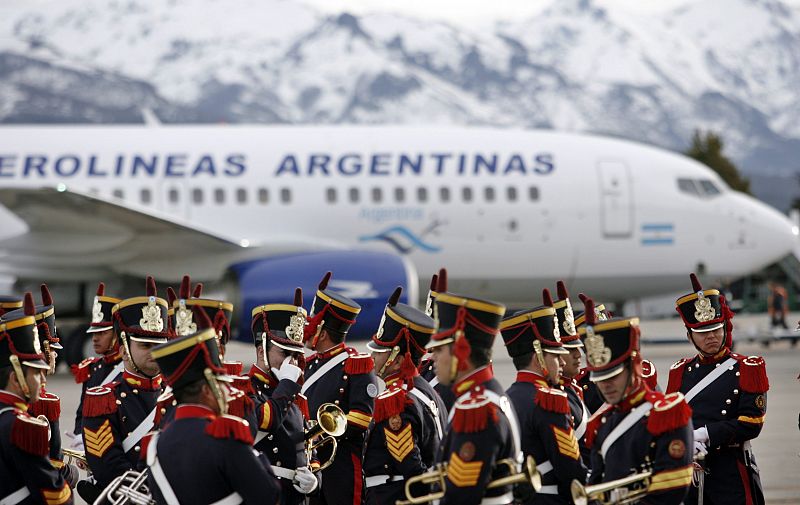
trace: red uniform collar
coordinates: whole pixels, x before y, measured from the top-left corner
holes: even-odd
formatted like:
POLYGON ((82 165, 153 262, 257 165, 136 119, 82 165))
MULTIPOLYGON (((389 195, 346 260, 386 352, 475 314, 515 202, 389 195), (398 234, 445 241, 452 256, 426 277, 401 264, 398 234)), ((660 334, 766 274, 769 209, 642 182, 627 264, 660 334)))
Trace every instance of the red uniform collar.
POLYGON ((491 365, 486 365, 475 370, 457 382, 453 386, 453 391, 459 395, 474 387, 480 386, 494 377, 493 373, 493 369, 491 365))
POLYGON ((624 413, 626 413, 646 401, 647 394, 649 390, 643 382, 636 389, 631 392, 618 404, 614 407, 624 413))
POLYGON ((0 403, 12 406, 27 412, 28 406, 26 401, 21 397, 15 394, 5 390, 0 390, 0 403))
POLYGON ((175 416, 174 415, 175 420, 191 418, 204 418, 212 420, 216 417, 216 414, 207 406, 196 404, 180 404, 176 407, 175 416))
POLYGON ((731 351, 728 347, 724 347, 721 351, 716 354, 712 356, 705 356, 701 354, 698 354, 698 361, 702 364, 715 364, 721 362, 730 356, 731 351))
POLYGON ((131 372, 126 369, 123 373, 123 379, 130 385, 143 390, 154 391, 161 389, 162 377, 160 374, 152 378, 148 378, 131 372))
POLYGON ((318 352, 313 358, 320 359, 328 359, 333 357, 342 352, 345 348, 345 343, 343 342, 327 350, 322 352, 318 352))
POLYGON ((103 362, 107 364, 115 364, 121 361, 122 357, 119 349, 117 349, 102 357, 103 362))
POLYGON ((249 377, 254 378, 263 383, 271 387, 275 386, 278 382, 271 372, 265 372, 259 367, 255 364, 253 364, 248 374, 249 377))
POLYGON ((534 385, 544 387, 549 387, 548 382, 540 375, 534 372, 526 370, 520 370, 517 372, 516 381, 518 382, 522 382, 534 384, 534 385))

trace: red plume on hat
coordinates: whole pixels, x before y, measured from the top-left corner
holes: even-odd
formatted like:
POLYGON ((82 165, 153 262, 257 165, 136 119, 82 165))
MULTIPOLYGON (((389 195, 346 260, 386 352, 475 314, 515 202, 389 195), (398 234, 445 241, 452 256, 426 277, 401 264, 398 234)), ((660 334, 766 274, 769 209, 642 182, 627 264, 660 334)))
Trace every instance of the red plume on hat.
POLYGON ((557 289, 558 299, 561 300, 565 300, 569 298, 569 295, 566 287, 564 282, 562 280, 558 280, 560 281, 557 281, 557 289))
POLYGON ((23 305, 24 315, 31 316, 35 315, 35 304, 32 293, 26 292, 24 296, 24 300, 23 305))
POLYGON ((392 307, 396 306, 399 301, 400 297, 402 293, 402 286, 397 286, 391 296, 389 298, 387 302, 387 306, 392 307))
POLYGON ((429 290, 432 291, 436 291, 438 286, 438 274, 433 274, 432 278, 431 279, 429 290))
POLYGON ((177 295, 174 290, 171 286, 168 286, 166 290, 167 292, 167 299, 169 307, 173 307, 172 306, 175 300, 177 300, 177 295))
POLYGON ((328 271, 323 277, 318 286, 318 289, 321 291, 326 289, 330 280, 332 276, 332 271, 328 271))
POLYGON ((448 274, 446 268, 440 268, 438 278, 438 282, 436 291, 439 293, 447 292, 448 288, 448 274))
POLYGON ((203 283, 199 282, 195 284, 194 289, 192 295, 193 298, 199 298, 202 296, 202 292, 204 287, 203 283))
POLYGON ((42 284, 41 287, 41 293, 42 297, 43 305, 47 306, 49 305, 53 305, 53 299, 51 294, 46 284, 42 284))
POLYGON ((585 293, 581 292, 578 295, 579 299, 585 304, 588 297, 585 293))
POLYGON ((189 299, 191 295, 191 280, 189 275, 184 275, 182 279, 178 294, 181 299, 189 299))
POLYGON ((294 305, 298 307, 302 307, 303 305, 303 297, 302 288, 298 287, 295 289, 294 298, 294 305))
POLYGON ((549 289, 545 288, 544 288, 542 293, 543 305, 551 307, 554 305, 549 289))
POLYGON ((595 305, 593 299, 586 297, 583 300, 585 308, 585 324, 591 326, 596 324, 596 320, 595 305))
POLYGON ((690 273, 690 278, 692 285, 693 290, 695 293, 701 291, 703 291, 703 288, 697 277, 695 273, 690 273))
POLYGON ((104 282, 100 282, 97 289, 96 296, 104 296, 105 292, 105 286, 104 282))
POLYGON ((146 281, 146 295, 149 296, 157 296, 157 289, 156 285, 155 280, 152 276, 147 276, 146 281))

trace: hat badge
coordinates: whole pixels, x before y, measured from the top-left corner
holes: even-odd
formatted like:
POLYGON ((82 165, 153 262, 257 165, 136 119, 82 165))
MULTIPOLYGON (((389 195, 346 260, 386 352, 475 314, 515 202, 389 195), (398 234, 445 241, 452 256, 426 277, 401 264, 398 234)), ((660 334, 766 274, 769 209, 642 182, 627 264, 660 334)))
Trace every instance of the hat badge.
POLYGON ((98 297, 96 295, 94 298, 92 312, 92 323, 98 323, 103 321, 104 316, 102 310, 102 306, 98 297))
POLYGON ((697 291, 698 298, 695 302, 695 317, 698 322, 707 322, 715 318, 716 312, 709 298, 705 297, 703 291, 697 291))
POLYGON ((176 332, 179 336, 183 336, 195 333, 197 330, 197 325, 193 321, 193 315, 191 310, 187 309, 185 300, 181 299, 179 302, 179 309, 175 312, 176 322, 176 332))
POLYGON ((562 325, 564 331, 566 335, 572 336, 576 334, 576 330, 574 320, 574 315, 572 310, 570 301, 567 298, 563 314, 564 321, 562 325))
POLYGON ((298 306, 296 314, 290 317, 289 325, 285 327, 285 332, 288 338, 294 342, 301 343, 303 339, 304 331, 304 327, 306 323, 306 319, 302 313, 302 308, 298 306))
POLYGON ((561 342, 559 326, 557 314, 553 316, 554 322, 553 333, 553 337, 556 342, 561 342))
POLYGON ((142 317, 139 322, 141 328, 147 331, 154 332, 162 332, 164 325, 160 309, 156 303, 155 297, 151 296, 148 300, 148 304, 142 307, 142 317))
POLYGON ((376 335, 376 339, 380 339, 384 332, 384 327, 386 319, 386 312, 385 310, 379 323, 379 326, 376 335))
POLYGON ((424 312, 426 315, 430 317, 432 313, 433 309, 433 297, 429 295, 427 298, 424 312))
POLYGON ((39 339, 39 334, 37 325, 34 324, 33 329, 32 327, 33 339, 33 345, 35 353, 36 354, 41 354, 42 352, 41 345, 39 339))
POLYGON ((587 337, 585 343, 587 358, 588 363, 593 367, 600 367, 608 364, 611 360, 611 350, 605 344, 603 336, 594 332, 591 326, 586 328, 587 337))

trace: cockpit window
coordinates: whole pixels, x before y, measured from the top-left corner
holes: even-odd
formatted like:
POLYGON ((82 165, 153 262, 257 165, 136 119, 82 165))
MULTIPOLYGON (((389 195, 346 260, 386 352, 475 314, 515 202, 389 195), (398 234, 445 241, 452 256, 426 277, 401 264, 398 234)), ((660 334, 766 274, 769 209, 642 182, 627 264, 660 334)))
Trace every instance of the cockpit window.
POLYGON ((684 193, 701 198, 711 198, 723 193, 717 183, 707 179, 697 180, 686 178, 679 178, 677 181, 679 190, 684 193))

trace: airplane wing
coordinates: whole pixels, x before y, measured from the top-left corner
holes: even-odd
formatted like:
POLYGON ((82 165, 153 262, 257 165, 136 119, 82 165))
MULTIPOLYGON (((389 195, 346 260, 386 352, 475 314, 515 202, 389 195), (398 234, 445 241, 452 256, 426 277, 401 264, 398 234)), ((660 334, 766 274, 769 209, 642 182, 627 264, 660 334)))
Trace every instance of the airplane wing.
POLYGON ((111 201, 75 191, 60 191, 54 188, 0 188, 0 224, 0 272, 22 279, 80 280, 102 278, 114 273, 140 276, 175 271, 176 264, 180 264, 183 270, 207 271, 210 278, 221 275, 226 262, 216 260, 246 255, 244 247, 209 230, 202 230, 167 215, 140 208, 134 208, 118 200, 111 201))

